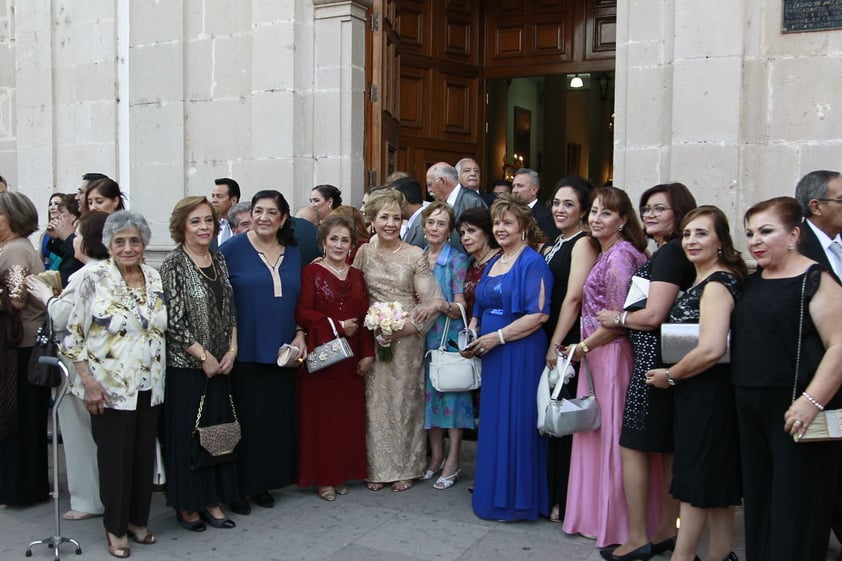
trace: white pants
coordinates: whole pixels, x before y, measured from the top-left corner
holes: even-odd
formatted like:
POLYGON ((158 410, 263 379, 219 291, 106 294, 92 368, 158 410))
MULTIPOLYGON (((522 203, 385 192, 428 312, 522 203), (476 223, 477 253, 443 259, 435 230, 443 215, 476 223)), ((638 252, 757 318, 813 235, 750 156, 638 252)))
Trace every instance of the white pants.
POLYGON ((93 514, 101 514, 105 511, 99 494, 99 476, 97 462, 97 449, 91 430, 90 415, 85 406, 84 401, 69 392, 63 399, 57 411, 63 440, 71 509, 81 512, 93 514))

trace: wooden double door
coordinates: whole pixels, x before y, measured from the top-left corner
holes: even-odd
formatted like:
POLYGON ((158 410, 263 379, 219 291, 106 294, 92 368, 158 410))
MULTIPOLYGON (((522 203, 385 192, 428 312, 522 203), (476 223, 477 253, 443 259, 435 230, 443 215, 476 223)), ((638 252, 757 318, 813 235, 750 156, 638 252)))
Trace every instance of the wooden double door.
POLYGON ((392 171, 406 171, 423 183, 426 170, 434 162, 445 161, 453 163, 469 155, 479 162, 486 184, 500 175, 498 162, 488 163, 488 81, 518 77, 555 76, 572 73, 613 71, 615 54, 616 0, 375 0, 369 12, 367 76, 366 152, 367 188, 381 184, 392 171))

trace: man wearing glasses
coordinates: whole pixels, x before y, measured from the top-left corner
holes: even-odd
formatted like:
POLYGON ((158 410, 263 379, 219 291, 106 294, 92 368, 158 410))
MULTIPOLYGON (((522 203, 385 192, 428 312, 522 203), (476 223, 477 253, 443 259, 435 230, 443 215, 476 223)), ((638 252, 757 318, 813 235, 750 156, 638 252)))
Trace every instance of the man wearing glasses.
POLYGON ((831 269, 838 278, 842 278, 842 239, 839 234, 842 230, 842 176, 836 171, 817 170, 809 173, 802 178, 796 186, 795 197, 801 204, 805 218, 801 228, 800 251, 804 255, 831 269))

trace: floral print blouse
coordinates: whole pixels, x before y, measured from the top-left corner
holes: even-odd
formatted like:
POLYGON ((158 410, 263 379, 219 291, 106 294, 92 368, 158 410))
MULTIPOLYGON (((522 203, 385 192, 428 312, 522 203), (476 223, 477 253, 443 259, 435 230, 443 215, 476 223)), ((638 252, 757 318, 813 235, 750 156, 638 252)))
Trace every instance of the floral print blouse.
POLYGON ((152 390, 151 405, 161 404, 164 398, 165 348, 165 333, 167 326, 167 312, 161 278, 157 271, 145 265, 140 265, 145 278, 145 289, 133 289, 126 285, 119 270, 112 260, 108 259, 91 267, 79 271, 76 275, 81 275, 67 325, 67 334, 62 342, 62 352, 73 362, 86 361, 90 372, 109 394, 108 407, 120 410, 135 410, 138 391, 152 390))

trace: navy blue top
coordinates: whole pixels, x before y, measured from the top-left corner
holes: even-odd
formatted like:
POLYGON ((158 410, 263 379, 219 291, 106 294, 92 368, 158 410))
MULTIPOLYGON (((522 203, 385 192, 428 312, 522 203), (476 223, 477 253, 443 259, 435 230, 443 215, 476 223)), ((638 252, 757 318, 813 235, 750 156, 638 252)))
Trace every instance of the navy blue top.
POLYGON ((271 364, 276 362, 278 349, 282 344, 291 342, 295 335, 295 311, 301 287, 302 264, 299 249, 295 246, 286 246, 279 270, 281 296, 276 296, 271 272, 249 240, 247 235, 237 235, 220 246, 220 251, 225 257, 234 294, 237 313, 238 361, 271 364))

